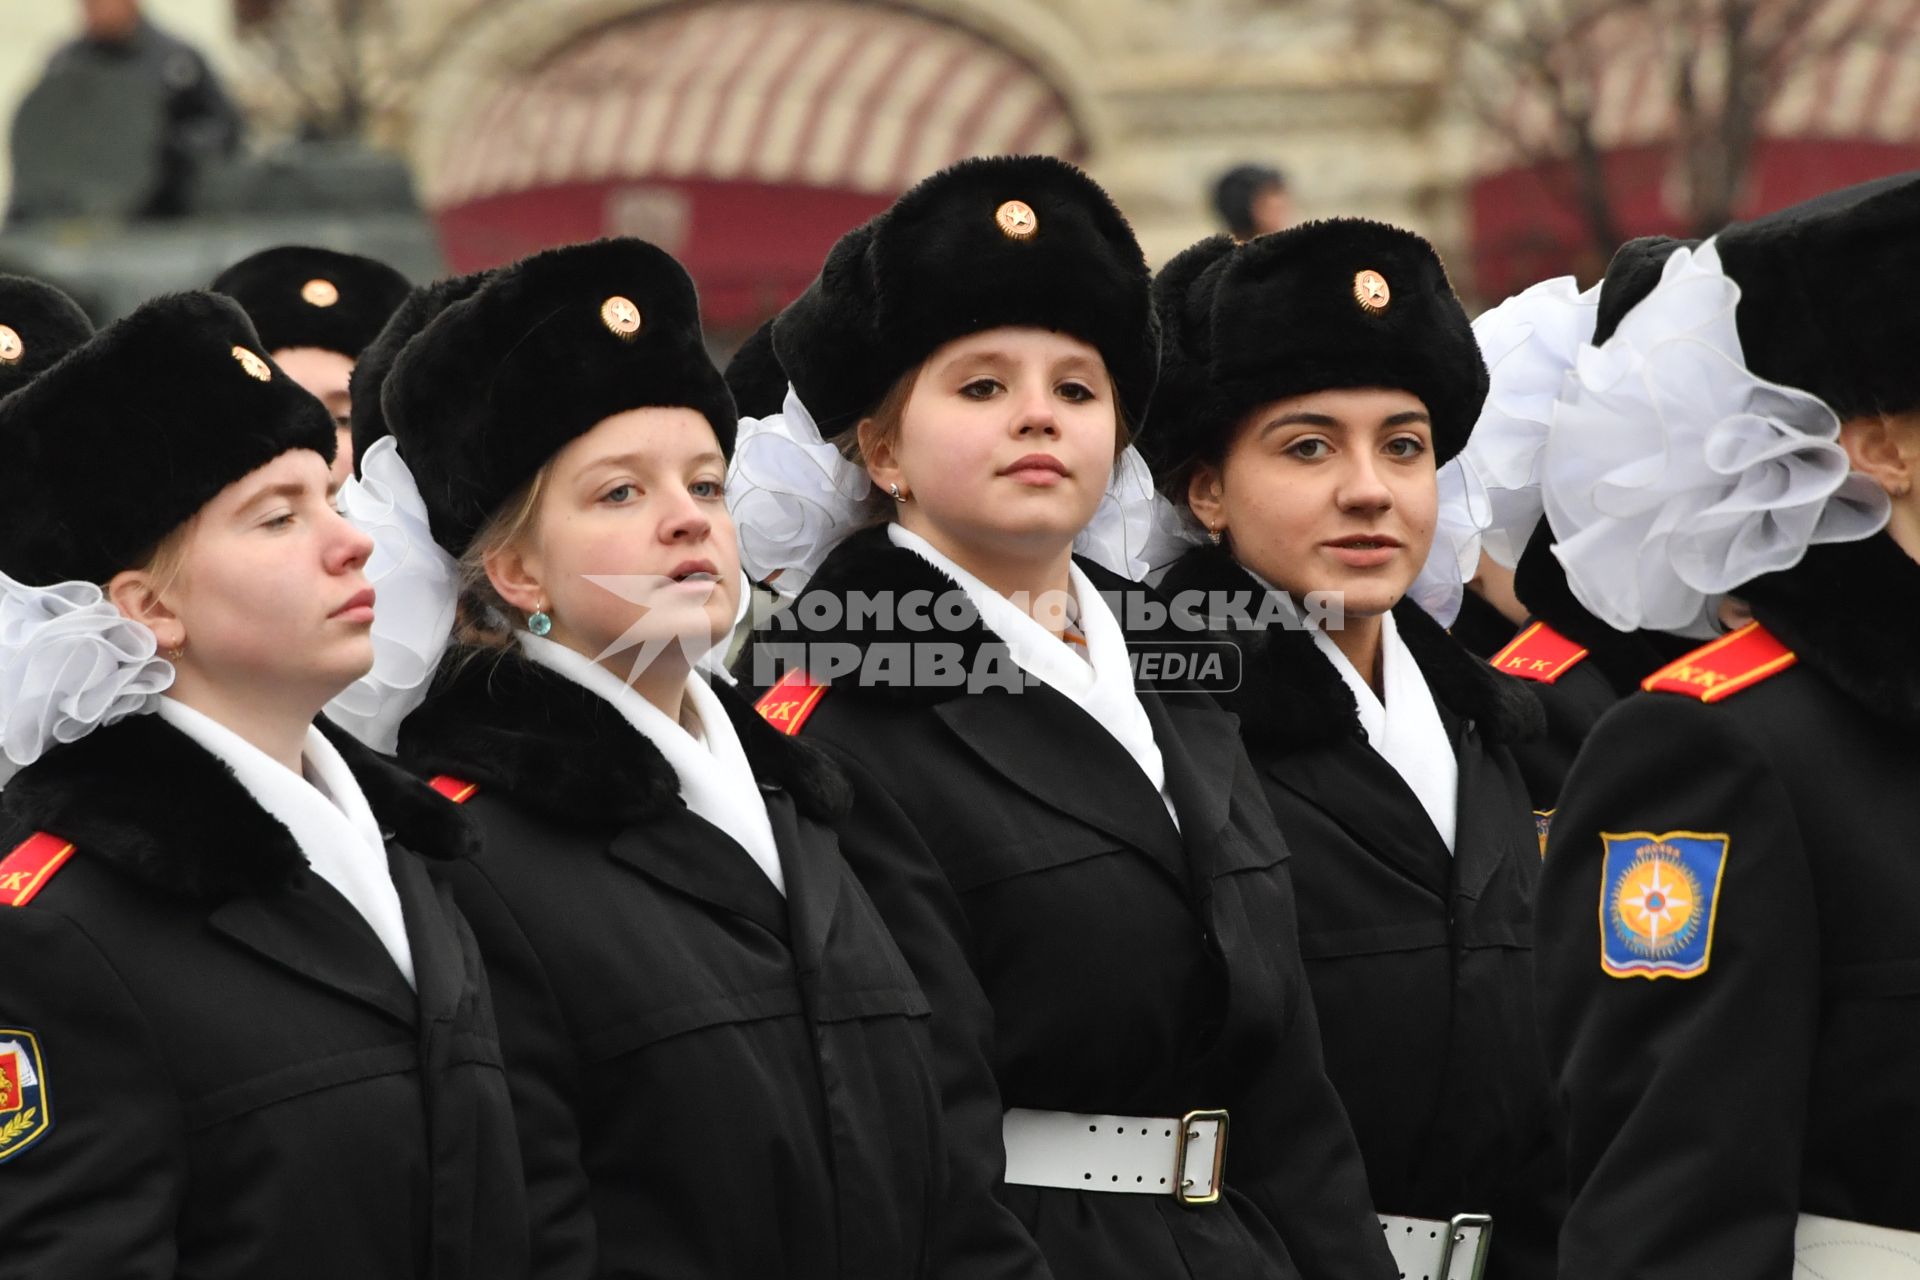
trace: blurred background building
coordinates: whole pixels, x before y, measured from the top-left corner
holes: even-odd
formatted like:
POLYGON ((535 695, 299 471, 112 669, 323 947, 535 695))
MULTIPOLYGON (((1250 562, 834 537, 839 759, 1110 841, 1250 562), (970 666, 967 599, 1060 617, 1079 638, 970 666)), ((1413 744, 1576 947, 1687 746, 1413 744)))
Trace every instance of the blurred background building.
MULTIPOLYGON (((1281 216, 1367 215, 1412 225, 1437 241, 1461 289, 1485 302, 1559 271, 1594 278, 1619 239, 1648 232, 1695 234, 1842 183, 1920 166, 1920 0, 807 0, 145 0, 148 18, 198 47, 244 113, 249 138, 236 156, 206 162, 186 211, 159 220, 105 212, 14 219, 0 236, 0 260, 87 282, 110 314, 158 286, 202 283, 227 261, 263 244, 296 238, 388 257, 415 275, 500 263, 547 244, 622 232, 658 241, 689 264, 723 345, 747 332, 813 276, 832 240, 926 173, 969 154, 1042 149, 1083 163, 1115 194, 1156 262, 1222 225, 1213 200, 1220 175, 1246 163, 1285 172, 1281 216)), ((137 94, 116 108, 102 84, 49 89, 42 67, 91 5, 132 0, 49 0, 0 56, 0 106, 13 118, 14 180, 128 188, 147 180, 134 158, 154 145, 137 94)))

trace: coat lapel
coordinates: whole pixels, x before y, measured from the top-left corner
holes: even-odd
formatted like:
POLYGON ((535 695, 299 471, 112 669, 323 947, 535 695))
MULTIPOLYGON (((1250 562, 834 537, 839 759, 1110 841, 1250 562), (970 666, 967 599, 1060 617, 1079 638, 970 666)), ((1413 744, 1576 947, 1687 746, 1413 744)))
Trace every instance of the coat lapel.
POLYGON ((781 858, 786 885, 785 905, 790 932, 790 948, 797 972, 804 976, 820 970, 841 892, 841 879, 833 870, 839 856, 835 842, 826 828, 801 822, 792 798, 780 790, 769 790, 764 794, 769 820, 781 858))
POLYGON ((1042 803, 1108 835, 1126 847, 1142 852, 1185 886, 1189 880, 1181 841, 1164 805, 1131 756, 1077 705, 1047 685, 1032 685, 1018 694, 986 694, 939 703, 935 712, 971 751, 1015 786, 1042 803))
POLYGON ((1229 820, 1233 783, 1241 750, 1236 717, 1212 703, 1189 697, 1166 697, 1143 690, 1141 699, 1163 759, 1169 792, 1180 820, 1179 834, 1192 865, 1203 878, 1217 873, 1211 862, 1222 847, 1218 837, 1229 820))
POLYGON ((616 861, 687 896, 748 919, 781 939, 787 938, 787 903, 743 848, 727 834, 690 811, 682 808, 661 814, 642 825, 625 827, 612 840, 608 853, 616 861))
POLYGON ((290 886, 229 899, 213 909, 208 920, 214 929, 267 961, 378 1010, 406 1026, 415 1026, 418 1005, 400 972, 374 934, 343 899, 319 877, 310 874, 290 886))
POLYGON ((464 953, 443 902, 422 863, 401 853, 390 853, 390 871, 401 905, 413 962, 418 1005, 424 1021, 443 1021, 455 1017, 467 981, 464 953))
POLYGON ((1419 801, 1394 768, 1358 738, 1344 738, 1317 750, 1299 751, 1266 763, 1270 776, 1328 814, 1371 853, 1441 899, 1448 897, 1452 857, 1419 801))

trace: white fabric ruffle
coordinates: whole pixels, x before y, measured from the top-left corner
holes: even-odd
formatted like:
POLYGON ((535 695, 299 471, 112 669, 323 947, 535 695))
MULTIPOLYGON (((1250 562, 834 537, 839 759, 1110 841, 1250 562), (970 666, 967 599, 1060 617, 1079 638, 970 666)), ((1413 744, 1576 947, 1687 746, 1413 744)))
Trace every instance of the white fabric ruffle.
POLYGON ((1490 375, 1489 394, 1461 457, 1477 477, 1488 507, 1483 544, 1488 555, 1507 568, 1514 567, 1544 512, 1540 491, 1540 460, 1558 395, 1582 348, 1592 340, 1600 285, 1581 293, 1570 275, 1538 283, 1480 315, 1472 326, 1490 375))
POLYGON ((1542 498, 1571 587, 1582 604, 1617 630, 1650 629, 1703 638, 1715 634, 1719 598, 1753 578, 1797 564, 1811 544, 1865 539, 1888 520, 1889 501, 1876 484, 1851 472, 1834 410, 1810 393, 1761 380, 1746 368, 1734 316, 1741 291, 1724 273, 1712 239, 1693 250, 1679 249, 1667 260, 1659 284, 1629 312, 1605 345, 1582 349, 1557 403, 1541 462, 1542 498))
POLYGON ((371 630, 374 653, 373 668, 326 705, 326 716, 378 752, 393 754, 401 721, 422 702, 453 630, 458 592, 457 562, 433 538, 419 488, 391 436, 372 444, 360 461, 360 476, 348 479, 339 492, 340 509, 354 525, 371 536, 375 545, 364 572, 376 592, 375 617, 371 630))
POLYGON ((157 655, 157 640, 149 628, 122 615, 97 584, 72 581, 45 587, 26 586, 0 573, 0 782, 35 761, 52 746, 76 741, 96 729, 132 715, 152 711, 176 675, 171 663, 157 655))
POLYGON ((1477 572, 1484 533, 1491 515, 1487 492, 1478 475, 1457 456, 1437 470, 1438 514, 1430 554, 1407 592, 1415 602, 1444 627, 1451 627, 1457 618, 1463 601, 1465 585, 1477 572))
MULTIPOLYGON (((728 505, 737 529, 743 569, 756 581, 767 582, 782 595, 791 597, 803 590, 833 547, 875 515, 880 496, 863 468, 845 458, 820 432, 810 413, 790 386, 780 414, 740 420, 728 482, 728 505)), ((1074 543, 1075 550, 1114 572, 1137 581, 1176 558, 1195 540, 1171 504, 1155 490, 1147 463, 1130 447, 1122 453, 1099 508, 1074 543)))

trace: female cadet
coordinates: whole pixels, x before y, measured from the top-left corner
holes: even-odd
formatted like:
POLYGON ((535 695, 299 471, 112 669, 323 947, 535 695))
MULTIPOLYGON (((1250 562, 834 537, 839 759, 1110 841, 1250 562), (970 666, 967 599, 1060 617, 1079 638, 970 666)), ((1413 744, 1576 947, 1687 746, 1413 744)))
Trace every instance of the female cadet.
POLYGON ((505 1080, 480 958, 467 929, 424 865, 467 855, 471 834, 429 789, 347 740, 311 727, 321 704, 368 667, 374 599, 360 570, 370 544, 329 505, 334 428, 323 407, 270 362, 238 306, 212 294, 180 294, 146 304, 0 403, 7 520, 0 532, 0 728, 9 762, 25 765, 0 795, 10 853, 0 870, 0 1276, 23 1278, 523 1277, 527 1218, 505 1080))
POLYGON ((1573 769, 1550 843, 1540 896, 1540 989, 1544 1043, 1569 1107, 1572 1202, 1561 1241, 1562 1275, 1581 1279, 1909 1275, 1920 1261, 1920 933, 1920 865, 1913 841, 1920 819, 1920 383, 1920 305, 1910 291, 1920 180, 1910 177, 1843 192, 1671 252, 1654 287, 1580 363, 1556 410, 1543 487, 1573 591, 1616 624, 1676 631, 1710 622, 1718 592, 1738 593, 1757 619, 1664 667, 1602 720, 1573 769))
POLYGON ((1338 602, 1340 618, 1267 607, 1228 633, 1243 654, 1240 686, 1224 695, 1293 855, 1300 935, 1331 1076, 1353 1123, 1377 1208, 1396 1219, 1388 1232, 1405 1273, 1445 1275, 1452 1252, 1491 1248, 1491 1276, 1550 1277, 1563 1183, 1532 1005, 1532 904, 1540 857, 1528 795, 1508 744, 1538 734, 1541 714, 1531 694, 1459 646, 1407 594, 1430 555, 1439 504, 1436 469, 1460 451, 1481 410, 1488 379, 1466 317, 1431 246, 1411 232, 1368 221, 1343 219, 1307 224, 1237 246, 1224 236, 1202 242, 1168 264, 1155 284, 1166 354, 1149 449, 1170 498, 1185 505, 1212 540, 1172 566, 1161 586, 1176 601, 1217 612, 1234 598, 1338 602), (1497 1231, 1455 1242, 1449 1223, 1458 1214, 1491 1214, 1497 1231))
POLYGON ((399 754, 471 813, 483 837, 480 854, 449 877, 480 939, 494 980, 534 1219, 535 1275, 751 1280, 903 1280, 923 1274, 944 1161, 937 1091, 926 1045, 926 1003, 874 909, 839 855, 831 825, 845 805, 846 783, 819 752, 774 733, 725 684, 710 685, 694 666, 735 623, 740 569, 722 490, 735 428, 734 406, 704 347, 692 281, 668 254, 637 240, 613 240, 544 252, 506 269, 440 313, 397 356, 382 395, 392 437, 369 450, 369 472, 395 447, 424 499, 418 561, 437 543, 458 560, 458 635, 426 700, 400 725, 399 754))
MULTIPOLYGON (((1347 1122, 1327 1081, 1296 945, 1287 855, 1227 716, 1205 695, 1135 684, 1127 647, 1186 638, 1152 625, 1141 589, 1069 553, 1106 491, 1127 421, 1140 419, 1156 377, 1157 343, 1141 249, 1107 195, 1074 167, 1042 156, 968 161, 929 178, 833 248, 817 282, 775 321, 773 347, 793 387, 787 406, 857 457, 893 518, 851 534, 842 519, 808 588, 747 653, 758 682, 784 657, 827 681, 785 676, 760 704, 775 724, 828 746, 846 763, 858 796, 843 843, 927 988, 953 1133, 956 1195, 995 1191, 946 1243, 947 1274, 1095 1278, 1392 1276, 1347 1122), (1132 593, 1118 616, 1101 592, 1132 593)), ((737 510, 773 511, 748 491, 737 510)))
POLYGON ((350 385, 358 359, 410 292, 407 280, 390 265, 363 256, 310 246, 287 245, 262 251, 229 266, 208 287, 240 302, 274 359, 293 380, 316 396, 334 417, 338 434, 333 471, 336 485, 355 470, 355 443, 350 432, 350 385))
POLYGON ((63 292, 34 278, 0 274, 0 398, 19 388, 92 336, 94 328, 85 313, 63 292))

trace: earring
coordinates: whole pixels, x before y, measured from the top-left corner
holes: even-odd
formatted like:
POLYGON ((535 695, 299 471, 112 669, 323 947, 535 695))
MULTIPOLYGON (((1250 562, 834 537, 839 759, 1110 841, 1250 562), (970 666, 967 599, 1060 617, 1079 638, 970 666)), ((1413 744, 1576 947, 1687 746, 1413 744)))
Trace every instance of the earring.
POLYGON ((1216 546, 1220 545, 1222 537, 1221 532, 1217 526, 1209 526, 1207 532, 1209 538, 1211 543, 1216 546))
POLYGON ((166 651, 166 656, 169 661, 177 662, 183 658, 186 650, 186 642, 183 640, 179 645, 171 648, 166 651))
POLYGON ((527 619, 527 628, 534 636, 543 637, 549 634, 552 628, 552 619, 541 604, 527 619))
POLYGON ((903 503, 909 500, 910 495, 903 494, 898 482, 888 484, 888 493, 896 503, 903 503))

